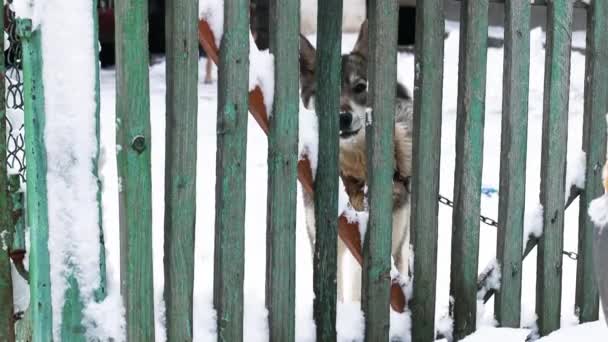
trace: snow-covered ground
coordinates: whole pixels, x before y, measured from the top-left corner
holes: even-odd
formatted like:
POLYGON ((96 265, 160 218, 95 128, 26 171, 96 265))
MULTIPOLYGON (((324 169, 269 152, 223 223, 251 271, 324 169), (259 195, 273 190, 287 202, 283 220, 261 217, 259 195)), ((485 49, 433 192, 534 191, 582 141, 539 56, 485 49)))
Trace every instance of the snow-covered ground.
MULTIPOLYGON (((194 332, 196 341, 211 341, 215 339, 215 323, 212 302, 216 121, 217 85, 203 85, 204 60, 200 61, 199 89, 197 211, 194 332)), ((266 137, 253 120, 248 120, 247 185, 245 264, 245 334, 247 341, 267 341, 267 314, 264 304, 266 211, 267 149, 266 137)), ((154 250, 154 270, 157 323, 157 341, 164 341, 162 292, 163 284, 162 260, 163 234, 164 164, 165 65, 163 60, 150 68, 151 101, 154 250)), ((118 210, 115 133, 115 71, 106 70, 101 73, 102 122, 101 127, 104 163, 101 170, 104 185, 103 208, 111 295, 118 291, 119 257, 118 210)), ((544 34, 536 29, 531 34, 532 44, 526 206, 530 223, 538 210, 541 142, 544 54, 542 47, 544 34)), ((445 78, 444 87, 441 164, 441 193, 452 198, 454 176, 458 57, 458 33, 455 24, 447 24, 451 32, 445 43, 445 78)), ((488 66, 483 181, 484 187, 498 189, 499 179, 503 49, 492 48, 488 52, 488 66)), ((310 249, 305 230, 303 206, 298 196, 296 299, 296 341, 314 341, 314 324, 312 320, 312 270, 310 249)), ((563 268, 562 324, 565 329, 541 341, 569 341, 575 337, 588 341, 604 341, 608 330, 602 323, 595 323, 573 327, 578 322, 574 310, 576 262, 565 258, 563 268)), ((437 297, 437 318, 443 327, 450 322, 442 319, 446 315, 449 301, 449 279, 451 224, 452 213, 450 208, 440 205, 439 218, 437 297)), ((584 56, 573 52, 568 145, 569 160, 580 160, 584 86, 584 56)), ((481 330, 466 341, 523 341, 528 333, 527 329, 493 329, 493 300, 486 305, 479 307, 478 324, 481 330)), ((358 303, 346 303, 338 306, 338 329, 340 341, 362 341, 363 319, 358 303)), ((536 256, 534 251, 525 261, 522 297, 522 327, 533 327, 534 321, 536 256)), ((479 271, 495 258, 496 228, 481 225, 479 271)), ((574 203, 566 213, 564 248, 569 251, 577 251, 578 204, 574 203)), ((399 80, 413 90, 414 58, 411 54, 399 54, 399 80)), ((392 334, 409 341, 409 316, 393 314, 391 319, 392 334)), ((498 194, 482 195, 482 214, 497 218, 498 194)), ((344 35, 343 48, 346 52, 354 45, 355 35, 344 35)), ((575 35, 576 44, 584 44, 584 36, 575 35)), ((500 30, 493 30, 492 35, 500 35, 500 30)))

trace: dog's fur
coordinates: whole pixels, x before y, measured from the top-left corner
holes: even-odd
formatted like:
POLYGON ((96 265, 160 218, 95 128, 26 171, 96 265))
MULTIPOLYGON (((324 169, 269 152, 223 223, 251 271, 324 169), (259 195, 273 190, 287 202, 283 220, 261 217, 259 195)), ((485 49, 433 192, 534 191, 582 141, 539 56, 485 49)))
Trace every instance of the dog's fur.
MULTIPOLYGON (((351 53, 342 56, 340 131, 340 171, 351 205, 358 211, 366 210, 365 186, 367 178, 365 130, 366 112, 370 104, 367 90, 368 40, 368 26, 366 20, 361 27, 357 42, 351 53), (352 119, 342 120, 345 116, 352 119)), ((396 91, 397 101, 394 132, 395 160, 395 178, 393 184, 393 212, 392 255, 399 272, 407 274, 409 255, 409 232, 410 196, 407 181, 411 175, 412 101, 405 88, 398 83, 396 91)), ((301 97, 304 104, 308 109, 314 109, 315 89, 315 50, 305 37, 300 37, 300 65, 301 97)), ((314 251, 315 231, 314 202, 311 194, 304 192, 304 199, 308 233, 314 251)), ((342 261, 346 247, 339 239, 338 248, 338 298, 344 300, 344 286, 342 261)), ((360 268, 356 267, 358 271, 353 273, 351 300, 360 301, 360 268)))

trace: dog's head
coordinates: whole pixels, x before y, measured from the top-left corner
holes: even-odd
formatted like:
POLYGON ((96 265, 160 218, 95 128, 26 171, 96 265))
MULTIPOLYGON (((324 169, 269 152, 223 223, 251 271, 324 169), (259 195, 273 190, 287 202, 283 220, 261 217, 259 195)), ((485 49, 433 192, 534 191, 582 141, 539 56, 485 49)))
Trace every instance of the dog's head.
MULTIPOLYGON (((341 84, 340 107, 340 135, 342 139, 347 139, 356 135, 364 128, 366 111, 370 104, 368 94, 368 24, 366 20, 361 27, 357 41, 352 51, 341 58, 341 84)), ((304 36, 300 34, 300 69, 301 97, 305 107, 309 109, 314 109, 316 92, 315 75, 315 68, 316 50, 304 36)), ((397 98, 408 99, 409 97, 404 87, 397 85, 397 98)))

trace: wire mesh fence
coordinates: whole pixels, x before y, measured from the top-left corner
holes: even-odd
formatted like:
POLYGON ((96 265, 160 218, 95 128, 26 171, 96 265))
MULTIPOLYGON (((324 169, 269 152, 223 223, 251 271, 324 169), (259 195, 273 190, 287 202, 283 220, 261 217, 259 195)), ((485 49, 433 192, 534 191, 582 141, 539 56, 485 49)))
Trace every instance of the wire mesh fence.
POLYGON ((25 144, 23 118, 24 114, 23 83, 23 76, 21 68, 21 60, 22 56, 21 43, 16 31, 16 27, 15 14, 13 10, 13 1, 9 0, 4 7, 4 16, 5 20, 4 27, 6 75, 5 77, 6 97, 7 148, 7 165, 10 173, 18 173, 24 182, 26 175, 25 144))

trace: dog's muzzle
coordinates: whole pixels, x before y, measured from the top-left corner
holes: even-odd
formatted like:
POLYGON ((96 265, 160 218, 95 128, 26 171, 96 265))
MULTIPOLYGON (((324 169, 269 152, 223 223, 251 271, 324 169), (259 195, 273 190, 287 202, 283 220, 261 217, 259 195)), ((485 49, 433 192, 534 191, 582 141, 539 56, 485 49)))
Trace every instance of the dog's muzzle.
POLYGON ((357 134, 359 130, 360 129, 354 130, 352 130, 353 114, 350 112, 342 112, 339 117, 339 121, 340 135, 341 138, 348 138, 357 134))

